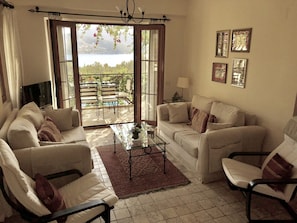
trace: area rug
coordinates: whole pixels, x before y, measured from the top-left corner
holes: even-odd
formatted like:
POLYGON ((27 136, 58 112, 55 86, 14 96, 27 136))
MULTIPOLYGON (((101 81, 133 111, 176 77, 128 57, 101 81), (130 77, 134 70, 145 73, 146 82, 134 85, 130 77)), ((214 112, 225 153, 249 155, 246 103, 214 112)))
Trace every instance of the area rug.
MULTIPOLYGON (((129 165, 128 161, 129 157, 128 153, 118 144, 117 145, 116 153, 113 152, 114 145, 99 146, 97 149, 103 162, 115 192, 119 198, 126 198, 163 189, 175 187, 187 184, 191 182, 166 158, 166 172, 164 175, 163 162, 163 157, 161 153, 136 157, 132 157, 132 179, 129 178, 129 165)), ((143 153, 143 150, 133 150, 133 156, 140 152, 143 153)), ((157 151, 157 148, 152 148, 152 152, 157 151)))

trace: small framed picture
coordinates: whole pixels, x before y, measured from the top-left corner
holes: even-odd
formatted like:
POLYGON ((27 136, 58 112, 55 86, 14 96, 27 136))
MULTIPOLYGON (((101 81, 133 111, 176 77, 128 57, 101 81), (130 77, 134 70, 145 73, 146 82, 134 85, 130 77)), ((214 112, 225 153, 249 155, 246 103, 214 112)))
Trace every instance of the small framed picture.
POLYGON ((251 39, 252 33, 252 28, 249 28, 245 29, 237 29, 232 31, 232 39, 231 48, 231 52, 250 52, 251 39))
POLYGON ((216 57, 228 57, 229 46, 230 38, 230 30, 224 30, 220 31, 217 31, 216 34, 216 57))
POLYGON ((225 63, 213 63, 212 72, 212 81, 223 83, 226 83, 227 73, 227 66, 229 66, 225 63))
POLYGON ((234 86, 242 88, 245 88, 246 81, 247 65, 248 60, 246 59, 233 59, 232 74, 232 78, 231 85, 234 86))

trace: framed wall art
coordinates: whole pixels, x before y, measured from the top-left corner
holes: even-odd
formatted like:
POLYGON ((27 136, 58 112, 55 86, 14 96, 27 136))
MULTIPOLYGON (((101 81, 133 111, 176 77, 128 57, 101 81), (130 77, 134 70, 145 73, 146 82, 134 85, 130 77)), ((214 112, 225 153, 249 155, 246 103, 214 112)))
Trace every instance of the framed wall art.
POLYGON ((223 83, 226 83, 227 73, 227 66, 229 66, 225 63, 213 63, 212 72, 212 81, 223 83))
POLYGON ((252 33, 252 28, 248 28, 246 29, 237 29, 232 31, 231 51, 232 52, 250 52, 251 39, 252 33))
POLYGON ((230 30, 224 30, 220 31, 217 31, 216 34, 216 57, 228 57, 229 46, 230 38, 230 30))
POLYGON ((231 85, 234 86, 242 88, 245 88, 246 81, 247 65, 248 60, 246 59, 233 59, 232 74, 232 78, 231 85))

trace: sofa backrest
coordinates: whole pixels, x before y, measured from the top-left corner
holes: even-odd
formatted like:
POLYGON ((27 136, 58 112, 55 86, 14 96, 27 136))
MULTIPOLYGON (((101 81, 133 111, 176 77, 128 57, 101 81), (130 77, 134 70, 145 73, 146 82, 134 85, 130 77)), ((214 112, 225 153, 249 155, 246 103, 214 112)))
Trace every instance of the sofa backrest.
POLYGON ((216 118, 218 123, 224 123, 229 124, 232 126, 241 126, 245 125, 245 115, 238 107, 220 102, 213 102, 211 109, 210 114, 215 115, 216 118))
POLYGON ((199 109, 200 110, 201 110, 209 114, 211 110, 212 104, 214 101, 214 99, 205 97, 197 94, 198 95, 193 95, 192 100, 192 104, 191 106, 199 109))

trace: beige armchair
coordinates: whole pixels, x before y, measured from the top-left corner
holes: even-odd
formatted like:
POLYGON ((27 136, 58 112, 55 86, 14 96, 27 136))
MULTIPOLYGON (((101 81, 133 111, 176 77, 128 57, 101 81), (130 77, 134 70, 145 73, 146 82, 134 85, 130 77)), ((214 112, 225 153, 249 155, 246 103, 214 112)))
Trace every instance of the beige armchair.
POLYGON ((52 174, 46 178, 40 174, 36 174, 34 180, 20 169, 19 162, 6 142, 1 139, 0 142, 0 186, 2 193, 8 204, 18 212, 23 219, 29 222, 51 222, 56 221, 60 223, 65 222, 77 223, 90 222, 100 217, 106 222, 110 222, 110 211, 118 200, 118 198, 113 191, 104 186, 103 184, 95 173, 89 173, 83 176, 78 171, 74 170, 65 171, 61 173, 52 174), (74 181, 58 189, 49 180, 69 173, 78 173, 81 177, 74 181), (5 187, 6 183, 11 193, 9 196, 5 187), (17 200, 10 199, 12 195, 17 200))
POLYGON ((251 221, 251 202, 253 194, 263 195, 264 196, 279 200, 289 212, 293 219, 291 222, 297 222, 297 215, 287 202, 291 201, 294 198, 297 187, 297 117, 293 117, 287 124, 284 130, 284 141, 275 149, 269 153, 255 153, 239 152, 231 154, 228 158, 222 159, 222 166, 228 182, 231 188, 242 191, 246 196, 246 215, 249 221, 251 221), (267 155, 261 167, 253 166, 239 161, 234 158, 245 156, 254 156, 256 155, 267 155))

